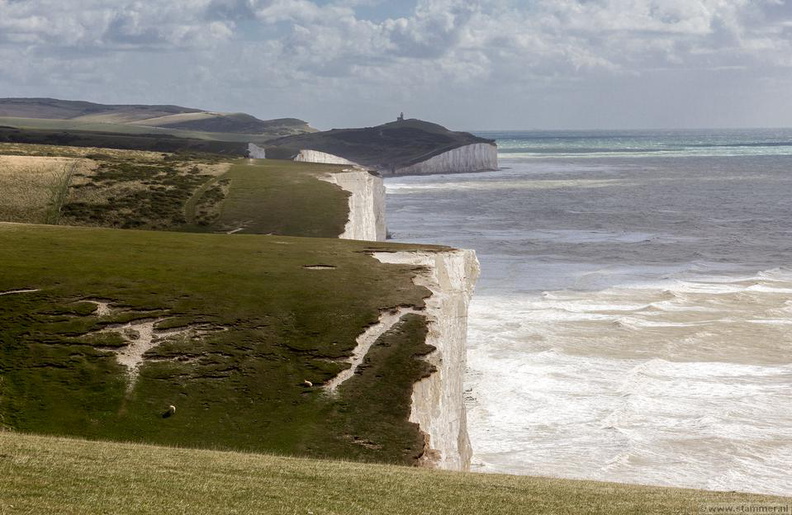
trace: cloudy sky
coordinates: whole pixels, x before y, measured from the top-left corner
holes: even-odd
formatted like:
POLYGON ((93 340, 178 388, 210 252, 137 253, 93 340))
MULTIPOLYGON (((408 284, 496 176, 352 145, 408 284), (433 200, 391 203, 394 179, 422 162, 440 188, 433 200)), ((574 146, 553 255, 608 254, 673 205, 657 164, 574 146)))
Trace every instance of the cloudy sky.
POLYGON ((320 128, 373 125, 394 119, 400 111, 458 129, 750 127, 792 127, 792 0, 75 0, 0 0, 0 97, 41 96, 111 103, 168 103, 221 111, 244 111, 262 118, 299 117, 320 128))

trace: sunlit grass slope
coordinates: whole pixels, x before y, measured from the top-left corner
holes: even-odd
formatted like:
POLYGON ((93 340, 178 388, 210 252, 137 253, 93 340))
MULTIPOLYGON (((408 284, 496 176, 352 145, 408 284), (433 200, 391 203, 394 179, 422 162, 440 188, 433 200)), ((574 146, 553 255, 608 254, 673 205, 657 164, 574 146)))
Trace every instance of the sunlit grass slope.
POLYGON ((348 365, 338 361, 351 353, 357 336, 385 310, 404 305, 422 306, 428 291, 413 284, 411 267, 384 265, 367 254, 371 250, 402 249, 406 246, 325 239, 203 234, 10 224, 0 224, 0 396, 0 426, 18 431, 187 446, 276 452, 411 464, 423 451, 423 440, 416 426, 407 422, 412 384, 430 371, 421 357, 432 349, 424 344, 425 319, 414 314, 383 336, 369 354, 367 364, 331 398, 318 387, 348 365), (121 363, 122 355, 147 337, 157 344, 143 354, 135 370, 121 363), (170 404, 178 411, 167 417, 170 404))
POLYGON ((85 160, 65 157, 49 157, 0 155, 0 220, 5 221, 25 223, 52 223, 57 222, 61 205, 68 190, 68 182, 71 175, 78 172, 86 164, 85 160))
POLYGON ((495 515, 568 514, 668 514, 749 513, 736 510, 748 507, 754 510, 787 507, 792 500, 756 495, 712 492, 511 476, 455 473, 394 466, 338 462, 237 453, 83 441, 0 433, 0 513, 119 514, 124 513, 155 514, 279 514, 347 515, 362 514, 436 515, 481 514, 495 515))

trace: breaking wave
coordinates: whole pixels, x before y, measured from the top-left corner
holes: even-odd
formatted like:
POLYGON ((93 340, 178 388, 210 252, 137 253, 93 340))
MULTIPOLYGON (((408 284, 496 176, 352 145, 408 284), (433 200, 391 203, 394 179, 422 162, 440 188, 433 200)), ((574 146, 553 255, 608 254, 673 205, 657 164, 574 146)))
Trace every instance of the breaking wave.
POLYGON ((467 397, 475 470, 792 495, 788 469, 792 454, 792 268, 791 147, 792 131, 688 133, 489 133, 500 141, 504 170, 492 173, 388 179, 389 228, 400 241, 447 244, 477 250, 483 272, 470 309, 467 397))

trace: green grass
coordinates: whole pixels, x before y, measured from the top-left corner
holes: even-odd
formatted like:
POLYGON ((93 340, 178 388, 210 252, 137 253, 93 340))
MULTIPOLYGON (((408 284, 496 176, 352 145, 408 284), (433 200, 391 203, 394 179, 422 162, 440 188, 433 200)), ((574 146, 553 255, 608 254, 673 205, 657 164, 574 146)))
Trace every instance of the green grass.
POLYGON ((343 232, 348 216, 348 194, 339 187, 321 180, 316 177, 340 171, 343 167, 328 165, 320 165, 288 161, 246 160, 235 164, 224 178, 230 180, 229 191, 222 205, 219 217, 213 228, 220 231, 242 229, 242 233, 289 235, 315 237, 336 237, 343 232))
POLYGON ((373 249, 403 249, 407 246, 324 239, 175 233, 0 224, 0 292, 27 288, 41 291, 0 296, 0 425, 18 431, 198 447, 264 451, 411 464, 422 452, 422 440, 416 426, 407 421, 412 384, 427 372, 419 357, 429 350, 424 343, 425 320, 411 316, 380 339, 370 354, 369 366, 344 385, 336 398, 300 384, 306 379, 321 385, 346 366, 336 360, 350 354, 359 333, 376 320, 381 310, 404 305, 422 306, 428 291, 413 284, 411 267, 381 264, 367 253, 373 249), (126 369, 120 365, 112 351, 122 343, 97 330, 139 319, 158 319, 163 327, 196 324, 216 330, 199 338, 170 338, 147 353, 137 384, 129 391, 126 369), (109 315, 99 316, 91 309, 91 299, 104 299, 116 309, 109 315), (171 419, 160 416, 171 403, 179 408, 171 419), (304 267, 319 264, 337 267, 318 271, 304 267))
POLYGON ((437 515, 480 514, 494 515, 571 514, 705 514, 752 508, 751 513, 786 513, 768 509, 792 506, 792 499, 766 496, 499 475, 453 473, 405 467, 315 460, 261 455, 60 439, 0 432, 0 513, 118 514, 125 513, 213 514, 350 515, 362 514, 437 515))
POLYGON ((64 157, 80 157, 80 173, 64 174, 60 180, 31 188, 33 174, 0 170, 0 184, 11 194, 0 200, 0 221, 60 223, 66 225, 192 232, 230 232, 335 238, 343 232, 348 216, 348 193, 337 186, 321 180, 321 176, 340 172, 343 167, 288 161, 260 160, 233 160, 205 154, 190 155, 101 149, 81 149, 65 146, 0 144, 0 156, 7 155, 7 159, 52 159, 54 163, 64 157), (20 193, 36 191, 47 188, 51 201, 46 214, 31 211, 46 209, 47 201, 21 201, 20 193))

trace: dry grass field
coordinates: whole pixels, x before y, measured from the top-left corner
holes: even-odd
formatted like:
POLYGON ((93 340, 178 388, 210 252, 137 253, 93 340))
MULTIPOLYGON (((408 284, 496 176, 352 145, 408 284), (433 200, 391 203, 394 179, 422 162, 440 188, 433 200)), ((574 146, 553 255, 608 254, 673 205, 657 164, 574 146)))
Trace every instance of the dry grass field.
MULTIPOLYGON (((132 150, 5 143, 0 145, 0 221, 132 228, 175 229, 186 223, 185 205, 204 185, 213 183, 230 168, 230 164, 221 162, 217 158, 182 156, 166 153, 132 150)), ((204 217, 219 216, 196 199, 191 204, 192 209, 202 208, 204 217)))
POLYGON ((15 156, 0 155, 0 220, 23 223, 51 223, 57 221, 57 214, 63 201, 69 178, 75 173, 88 174, 94 166, 90 160, 65 157, 15 156))

